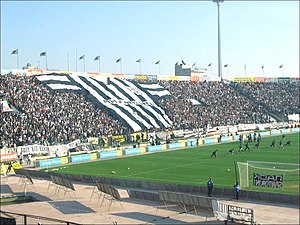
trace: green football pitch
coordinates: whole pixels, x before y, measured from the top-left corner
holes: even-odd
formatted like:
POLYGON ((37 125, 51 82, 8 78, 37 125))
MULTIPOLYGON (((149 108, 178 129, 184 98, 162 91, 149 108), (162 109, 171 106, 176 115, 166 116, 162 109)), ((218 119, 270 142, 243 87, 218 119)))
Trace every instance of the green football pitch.
MULTIPOLYGON (((56 169, 49 169, 49 171, 62 173, 109 177, 137 180, 151 181, 155 182, 184 184, 205 186, 209 176, 213 179, 215 187, 226 188, 232 188, 236 178, 235 161, 241 162, 252 161, 277 162, 299 164, 299 133, 295 134, 287 134, 285 142, 291 139, 291 145, 286 147, 282 150, 277 146, 282 136, 272 136, 263 138, 259 149, 254 148, 254 142, 250 143, 251 151, 242 152, 238 152, 239 142, 233 142, 195 147, 171 151, 169 150, 156 153, 110 159, 77 164, 73 164, 56 167, 56 169), (270 144, 274 138, 277 144, 276 148, 270 148, 270 144), (218 150, 216 158, 211 158, 211 153, 216 149, 218 150), (228 150, 234 148, 235 150, 234 155, 229 154, 228 150)), ((299 169, 293 181, 293 186, 286 185, 281 188, 273 188, 251 187, 248 189, 263 191, 299 195, 299 169)))

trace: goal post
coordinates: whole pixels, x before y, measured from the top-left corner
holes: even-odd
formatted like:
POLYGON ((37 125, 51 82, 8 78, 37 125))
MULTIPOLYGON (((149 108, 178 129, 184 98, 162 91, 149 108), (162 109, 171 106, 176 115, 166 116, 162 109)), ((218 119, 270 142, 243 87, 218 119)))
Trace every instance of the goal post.
POLYGON ((248 165, 247 161, 246 163, 240 162, 238 162, 236 163, 238 171, 239 183, 241 188, 249 187, 249 182, 248 169, 248 165))
POLYGON ((299 193, 299 164, 285 163, 272 162, 250 161, 245 162, 236 162, 238 173, 239 181, 241 188, 253 189, 257 190, 262 188, 266 189, 267 188, 277 188, 284 189, 284 192, 299 193))

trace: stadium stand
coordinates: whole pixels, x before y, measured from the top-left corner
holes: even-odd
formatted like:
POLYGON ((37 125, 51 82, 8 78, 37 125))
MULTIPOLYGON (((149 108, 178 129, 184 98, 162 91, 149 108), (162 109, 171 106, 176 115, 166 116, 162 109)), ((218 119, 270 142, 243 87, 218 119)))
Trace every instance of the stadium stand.
POLYGON ((288 114, 299 114, 299 95, 295 97, 295 93, 299 93, 299 87, 298 83, 288 82, 283 82, 279 83, 232 83, 231 86, 246 97, 256 103, 268 109, 269 112, 276 116, 280 119, 284 118, 286 120, 288 114))
MULTIPOLYGON (((279 120, 291 113, 299 113, 299 95, 294 95, 299 92, 299 83, 247 83, 207 82, 167 81, 129 82, 118 79, 111 79, 107 81, 109 88, 99 80, 83 79, 77 81, 75 90, 68 89, 55 91, 62 88, 50 80, 47 84, 38 76, 19 76, 11 75, 0 75, 0 100, 8 102, 11 108, 16 110, 16 113, 9 112, 5 113, 1 112, 3 124, 0 128, 0 140, 1 146, 13 147, 22 145, 39 144, 46 145, 65 144, 79 138, 84 143, 88 137, 97 137, 113 135, 128 134, 134 131, 133 125, 121 116, 129 114, 129 118, 143 130, 155 129, 160 130, 169 129, 193 129, 206 128, 208 124, 214 126, 256 123, 266 123, 273 119, 279 120), (98 92, 106 101, 120 109, 121 114, 114 113, 106 107, 102 107, 104 101, 99 98, 97 103, 92 95, 93 91, 77 91, 87 83, 91 88, 101 84, 104 89, 102 93, 98 92), (108 95, 113 94, 112 90, 126 97, 130 103, 122 101, 114 102, 108 95), (144 104, 140 104, 139 100, 149 103, 146 110, 144 104), (195 106, 191 100, 196 100, 200 103, 195 106), (133 109, 139 107, 140 111, 136 114, 133 109), (158 86, 159 94, 152 92, 158 86), (130 86, 130 93, 124 90, 130 86), (128 108, 127 104, 134 104, 128 108), (152 97, 147 100, 147 96, 152 97)), ((75 81, 72 77, 68 80, 75 81)))
POLYGON ((2 113, 3 125, 0 129, 1 142, 5 142, 5 146, 14 147, 14 145, 27 145, 37 143, 48 145, 52 145, 58 143, 67 143, 74 138, 78 138, 84 140, 88 137, 94 136, 122 134, 129 132, 129 128, 124 126, 119 120, 110 116, 106 111, 96 108, 91 102, 86 100, 83 94, 72 92, 55 92, 43 85, 34 77, 15 76, 12 75, 8 76, 0 76, 0 87, 3 94, 0 100, 6 100, 19 111, 16 113, 2 113))
POLYGON ((181 128, 186 129, 193 128, 206 127, 208 123, 212 126, 231 125, 242 123, 262 123, 269 122, 269 115, 266 109, 257 106, 246 98, 235 91, 226 82, 191 82, 169 81, 170 82, 160 81, 160 84, 170 91, 173 97, 170 99, 162 99, 161 104, 166 108, 169 115, 174 122, 173 128, 177 129, 181 128), (205 104, 201 105, 193 106, 189 99, 195 99, 205 104), (256 118, 252 117, 255 112, 256 114, 256 118))

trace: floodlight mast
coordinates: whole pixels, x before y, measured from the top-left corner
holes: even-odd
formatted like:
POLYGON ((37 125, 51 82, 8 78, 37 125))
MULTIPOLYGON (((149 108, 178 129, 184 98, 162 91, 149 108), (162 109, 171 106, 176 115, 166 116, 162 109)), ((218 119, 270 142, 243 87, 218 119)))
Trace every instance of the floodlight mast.
POLYGON ((220 3, 224 2, 224 0, 211 0, 216 3, 217 3, 218 9, 218 76, 222 78, 222 70, 221 53, 221 43, 220 26, 220 15, 219 11, 220 11, 219 9, 220 3))

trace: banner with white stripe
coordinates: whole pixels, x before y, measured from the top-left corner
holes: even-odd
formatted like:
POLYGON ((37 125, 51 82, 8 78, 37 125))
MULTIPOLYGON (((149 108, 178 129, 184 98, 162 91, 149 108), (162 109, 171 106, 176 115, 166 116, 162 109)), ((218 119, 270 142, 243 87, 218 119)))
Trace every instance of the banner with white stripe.
POLYGON ((113 115, 130 126, 133 131, 140 131, 146 128, 167 128, 172 126, 172 122, 161 107, 156 103, 159 98, 167 96, 170 96, 170 92, 166 90, 161 86, 157 84, 140 84, 134 81, 123 80, 118 78, 101 76, 89 77, 85 76, 58 74, 37 75, 36 77, 38 80, 52 89, 62 91, 78 91, 84 94, 98 107, 105 109, 113 115))

